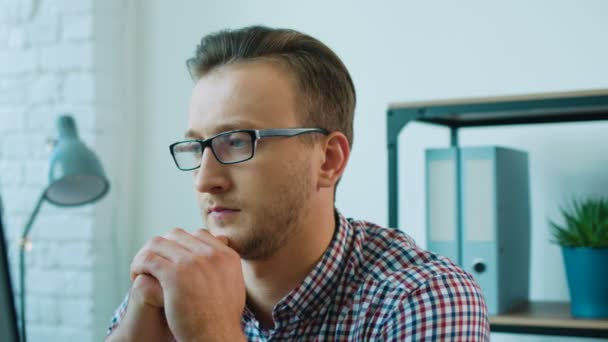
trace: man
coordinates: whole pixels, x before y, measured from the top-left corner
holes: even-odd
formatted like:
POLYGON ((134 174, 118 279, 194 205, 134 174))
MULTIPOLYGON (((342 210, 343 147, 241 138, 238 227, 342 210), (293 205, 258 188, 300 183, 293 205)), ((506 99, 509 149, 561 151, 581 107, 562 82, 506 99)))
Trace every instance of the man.
POLYGON ((205 37, 188 63, 195 84, 190 103, 186 140, 171 145, 171 152, 178 168, 185 171, 192 170, 201 213, 207 229, 193 232, 173 228, 166 236, 153 238, 137 253, 131 265, 133 283, 129 295, 114 317, 108 340, 157 341, 172 339, 183 341, 343 340, 484 341, 489 339, 489 328, 484 300, 472 277, 446 259, 418 248, 410 237, 395 229, 382 228, 367 222, 347 219, 334 208, 335 188, 347 164, 353 137, 354 87, 346 67, 330 49, 314 38, 292 30, 247 27, 239 30, 223 31, 205 37))

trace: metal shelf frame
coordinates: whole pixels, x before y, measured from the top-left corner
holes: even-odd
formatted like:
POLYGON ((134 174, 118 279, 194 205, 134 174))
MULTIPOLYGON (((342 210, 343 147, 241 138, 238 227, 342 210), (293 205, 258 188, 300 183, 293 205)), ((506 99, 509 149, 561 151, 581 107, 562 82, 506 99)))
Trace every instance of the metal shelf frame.
MULTIPOLYGON (((476 98, 391 104, 387 112, 388 183, 388 219, 390 227, 399 227, 399 173, 398 166, 399 162, 398 143, 399 134, 408 123, 416 121, 440 125, 450 129, 450 146, 458 146, 458 133, 460 128, 490 126, 576 122, 608 120, 608 89, 554 93, 543 93, 519 96, 507 96, 487 98, 476 98)), ((491 323, 492 331, 499 332, 588 337, 608 337, 608 325, 603 329, 589 331, 584 329, 563 326, 558 324, 554 326, 547 325, 537 326, 491 323)))
POLYGON ((450 129, 452 146, 458 146, 458 129, 466 127, 493 126, 523 124, 533 124, 608 120, 608 89, 604 90, 538 94, 522 96, 509 96, 489 98, 478 98, 396 104, 391 105, 387 112, 388 183, 389 226, 398 227, 398 136, 407 124, 413 121, 425 122, 444 126, 450 129))

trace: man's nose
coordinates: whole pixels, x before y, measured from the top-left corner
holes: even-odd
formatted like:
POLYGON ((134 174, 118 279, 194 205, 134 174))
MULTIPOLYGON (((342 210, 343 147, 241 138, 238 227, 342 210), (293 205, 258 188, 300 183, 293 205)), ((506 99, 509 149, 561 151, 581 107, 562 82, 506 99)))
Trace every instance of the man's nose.
POLYGON ((204 193, 219 193, 228 190, 230 186, 230 182, 226 174, 226 165, 220 163, 215 157, 210 147, 206 147, 203 151, 201 159, 201 165, 195 172, 195 187, 197 191, 204 193))

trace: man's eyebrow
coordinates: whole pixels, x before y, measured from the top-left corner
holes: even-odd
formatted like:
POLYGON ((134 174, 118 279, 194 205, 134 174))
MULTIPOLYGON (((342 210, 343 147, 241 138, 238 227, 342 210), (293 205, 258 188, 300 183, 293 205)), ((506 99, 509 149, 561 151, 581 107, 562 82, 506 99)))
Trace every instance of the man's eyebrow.
MULTIPOLYGON (((259 129, 263 127, 251 121, 235 121, 233 122, 221 124, 215 127, 212 132, 211 136, 224 132, 236 130, 247 129, 259 129)), ((184 137, 188 139, 206 139, 194 129, 188 129, 185 134, 184 137)))
POLYGON ((189 139, 198 139, 202 137, 195 131, 191 129, 189 129, 185 132, 184 137, 184 138, 189 139))

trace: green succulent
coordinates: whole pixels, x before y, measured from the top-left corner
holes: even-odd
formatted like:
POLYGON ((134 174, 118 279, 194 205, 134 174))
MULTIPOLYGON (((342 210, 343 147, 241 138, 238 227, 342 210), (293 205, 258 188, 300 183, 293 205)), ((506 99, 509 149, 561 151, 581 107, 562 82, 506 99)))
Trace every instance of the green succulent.
POLYGON ((608 248, 608 200, 602 198, 598 199, 589 199, 580 201, 574 200, 573 201, 570 209, 559 208, 564 219, 564 225, 559 225, 551 221, 549 223, 553 229, 552 234, 555 239, 553 242, 565 247, 579 247, 602 248, 608 248))

